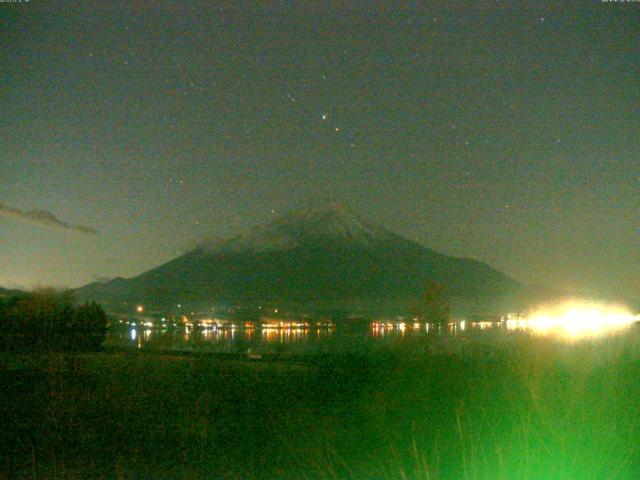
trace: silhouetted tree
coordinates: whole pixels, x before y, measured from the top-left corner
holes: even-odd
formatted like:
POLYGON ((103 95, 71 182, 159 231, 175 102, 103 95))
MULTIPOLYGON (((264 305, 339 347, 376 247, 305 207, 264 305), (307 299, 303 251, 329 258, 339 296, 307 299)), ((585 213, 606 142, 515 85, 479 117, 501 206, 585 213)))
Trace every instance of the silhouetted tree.
POLYGON ((444 323, 448 321, 450 317, 450 313, 448 297, 445 286, 434 282, 428 282, 420 299, 411 310, 412 315, 427 322, 436 323, 444 323))
POLYGON ((24 351, 31 352, 53 350, 96 350, 106 337, 107 317, 103 309, 94 303, 77 306, 71 292, 57 292, 53 290, 40 290, 12 298, 0 305, 0 347, 4 350, 24 351))
POLYGON ((68 348, 78 350, 95 350, 99 348, 106 336, 108 318, 105 312, 101 306, 94 302, 88 303, 88 302, 77 307, 73 315, 73 319, 71 331, 69 336, 70 344, 68 348))

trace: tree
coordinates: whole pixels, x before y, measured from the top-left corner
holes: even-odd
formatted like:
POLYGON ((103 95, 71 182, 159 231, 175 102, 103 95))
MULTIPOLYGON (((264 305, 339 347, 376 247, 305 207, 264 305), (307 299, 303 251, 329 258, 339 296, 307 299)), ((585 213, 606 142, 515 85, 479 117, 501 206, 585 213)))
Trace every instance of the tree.
POLYGON ((70 343, 69 348, 75 350, 97 350, 106 338, 108 318, 103 308, 95 302, 88 302, 77 307, 74 312, 70 335, 69 334, 70 343))
POLYGON ((33 352, 55 350, 96 350, 104 340, 106 335, 107 317, 103 309, 94 303, 77 306, 71 292, 59 292, 52 290, 41 290, 11 298, 0 306, 0 349, 7 350, 33 352))
POLYGON ((427 283, 421 298, 413 308, 411 313, 416 317, 428 322, 435 323, 446 323, 450 317, 450 313, 448 297, 445 286, 431 281, 427 283))

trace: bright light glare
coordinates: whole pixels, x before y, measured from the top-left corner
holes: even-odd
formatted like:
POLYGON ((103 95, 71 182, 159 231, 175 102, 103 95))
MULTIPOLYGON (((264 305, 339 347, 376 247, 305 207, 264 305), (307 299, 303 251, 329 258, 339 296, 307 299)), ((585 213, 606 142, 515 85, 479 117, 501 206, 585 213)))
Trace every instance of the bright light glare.
POLYGON ((634 316, 626 307, 618 305, 589 302, 569 301, 563 303, 539 308, 524 318, 517 320, 507 320, 507 329, 522 328, 538 333, 558 335, 570 338, 576 338, 591 337, 614 332, 624 328, 636 321, 640 320, 639 316, 634 316))

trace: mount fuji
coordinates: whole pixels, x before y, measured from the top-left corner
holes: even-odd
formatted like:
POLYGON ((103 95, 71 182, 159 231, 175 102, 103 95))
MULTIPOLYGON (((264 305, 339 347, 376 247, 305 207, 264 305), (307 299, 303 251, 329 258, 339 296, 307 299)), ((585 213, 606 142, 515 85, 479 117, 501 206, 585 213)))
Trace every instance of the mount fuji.
POLYGON ((524 289, 523 285, 486 264, 472 259, 447 256, 398 235, 382 227, 369 223, 349 208, 335 204, 324 207, 292 212, 278 218, 266 225, 256 227, 243 234, 224 240, 203 243, 188 253, 130 279, 119 278, 106 282, 92 283, 75 291, 79 298, 101 301, 108 306, 125 303, 142 303, 161 308, 168 308, 182 302, 221 303, 251 306, 262 304, 276 304, 304 310, 339 308, 343 310, 363 312, 403 311, 421 295, 429 281, 446 285, 450 294, 454 311, 496 311, 515 306, 524 289))

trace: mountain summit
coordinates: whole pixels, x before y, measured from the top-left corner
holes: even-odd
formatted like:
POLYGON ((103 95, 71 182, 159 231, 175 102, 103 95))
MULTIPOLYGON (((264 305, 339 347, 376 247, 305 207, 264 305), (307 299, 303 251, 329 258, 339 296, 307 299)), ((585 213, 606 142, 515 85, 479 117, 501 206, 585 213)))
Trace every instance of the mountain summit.
POLYGON ((268 224, 256 227, 245 233, 223 241, 209 242, 201 246, 210 253, 238 253, 245 252, 262 253, 272 251, 293 249, 314 244, 320 245, 325 242, 348 244, 354 246, 358 245, 364 248, 371 248, 390 241, 393 235, 385 229, 368 223, 359 216, 356 212, 341 204, 332 203, 322 208, 314 208, 287 213, 268 224))
POLYGON ((204 243, 190 252, 133 278, 91 284, 77 290, 79 298, 94 299, 111 305, 138 302, 163 308, 185 302, 238 304, 246 306, 266 304, 286 305, 298 310, 333 309, 363 312, 403 312, 422 295, 428 282, 438 282, 446 285, 459 311, 497 309, 522 288, 520 284, 484 263, 469 259, 446 256, 365 220, 349 208, 338 204, 331 204, 325 207, 292 212, 275 219, 269 224, 256 227, 243 234, 225 240, 204 243))

